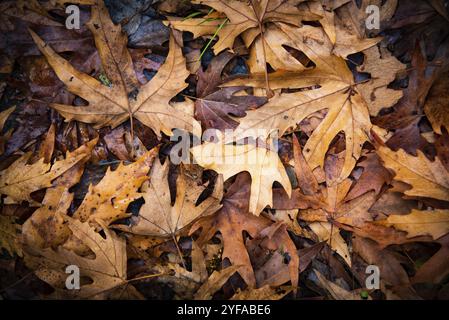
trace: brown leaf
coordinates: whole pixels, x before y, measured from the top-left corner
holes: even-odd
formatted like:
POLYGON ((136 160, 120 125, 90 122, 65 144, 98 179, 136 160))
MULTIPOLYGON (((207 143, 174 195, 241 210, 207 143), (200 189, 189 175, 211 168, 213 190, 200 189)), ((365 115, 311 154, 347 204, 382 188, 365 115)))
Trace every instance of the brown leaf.
POLYGON ((358 163, 356 167, 362 167, 363 171, 361 175, 355 183, 346 197, 346 201, 352 200, 370 191, 374 190, 376 194, 380 194, 381 190, 384 185, 389 184, 392 179, 391 175, 382 165, 378 156, 374 153, 368 153, 365 159, 358 163))
POLYGON ((134 117, 154 130, 159 137, 161 131, 168 135, 172 135, 171 129, 176 128, 192 132, 197 128, 199 133, 199 124, 188 115, 173 108, 168 104, 171 98, 188 86, 184 81, 189 74, 185 66, 185 60, 182 55, 181 48, 174 36, 170 36, 170 50, 166 61, 152 80, 139 88, 131 57, 126 47, 127 39, 122 33, 120 26, 114 25, 110 19, 108 12, 102 1, 98 0, 92 8, 92 14, 89 26, 94 35, 95 41, 107 76, 111 83, 111 88, 88 75, 78 71, 64 59, 53 51, 37 34, 30 30, 33 39, 40 50, 45 56, 57 75, 65 84, 70 92, 81 97, 89 102, 89 107, 76 107, 65 105, 55 104, 51 105, 65 117, 66 121, 75 120, 94 124, 96 128, 110 126, 114 128, 128 119, 134 117))
POLYGON ((368 239, 364 239, 356 236, 353 240, 353 244, 354 252, 358 254, 369 264, 378 266, 380 270, 380 274, 382 275, 382 279, 385 283, 394 286, 395 290, 405 289, 403 293, 405 299, 416 299, 417 295, 411 287, 408 275, 401 264, 401 260, 397 254, 386 249, 382 249, 374 242, 368 239))
POLYGON ((291 193, 291 185, 284 167, 277 154, 270 150, 252 145, 225 145, 221 142, 216 143, 207 143, 191 148, 190 151, 199 165, 206 169, 210 169, 222 174, 224 181, 242 171, 248 171, 251 175, 252 180, 251 185, 251 191, 249 211, 255 215, 259 215, 262 210, 267 206, 272 206, 272 198, 271 189, 274 182, 277 181, 283 186, 289 196, 291 193))
POLYGON ((174 237, 182 230, 202 216, 207 216, 216 212, 221 208, 220 202, 223 194, 223 183, 222 179, 218 178, 212 195, 208 198, 197 205, 198 199, 205 189, 205 187, 197 185, 196 181, 185 174, 183 168, 178 176, 176 183, 176 200, 172 207, 168 178, 169 165, 168 160, 162 165, 158 158, 152 167, 149 181, 143 185, 141 194, 145 200, 145 204, 141 208, 138 216, 132 218, 130 226, 122 229, 136 234, 163 237, 174 237))
POLYGON ((201 286, 195 294, 194 299, 197 300, 208 300, 212 299, 212 295, 217 291, 221 289, 221 288, 226 282, 239 268, 239 266, 232 266, 227 268, 220 271, 214 271, 207 281, 201 286))
POLYGON ((418 156, 416 157, 409 155, 402 150, 395 152, 385 147, 380 147, 377 152, 386 167, 396 171, 395 180, 403 181, 413 187, 409 190, 405 191, 406 195, 411 196, 426 197, 449 201, 449 173, 444 167, 437 157, 433 163, 425 157, 422 152, 418 151, 418 156))
POLYGON ((131 216, 126 211, 131 202, 143 196, 143 194, 138 191, 142 184, 148 179, 147 174, 150 169, 155 158, 157 156, 158 148, 154 148, 146 153, 135 162, 125 166, 122 162, 114 171, 108 170, 103 178, 98 184, 89 186, 89 189, 83 201, 74 214, 73 217, 83 222, 88 221, 94 223, 101 219, 106 226, 117 220, 131 216))
POLYGON ((23 256, 22 251, 22 246, 19 240, 20 235, 21 231, 21 226, 16 223, 16 217, 6 216, 0 215, 0 249, 4 248, 13 257, 15 253, 19 256, 23 256))
POLYGON ((42 202, 42 206, 35 211, 25 222, 22 227, 22 241, 30 247, 44 248, 51 247, 56 247, 64 243, 69 237, 71 233, 64 220, 68 209, 73 200, 73 194, 68 190, 79 182, 83 172, 85 163, 90 159, 90 155, 98 140, 96 138, 73 152, 75 153, 84 154, 84 159, 79 162, 54 181, 53 187, 47 189, 45 196, 42 202))
MULTIPOLYGON (((83 298, 91 298, 101 293, 116 287, 125 283, 126 279, 126 242, 112 231, 110 231, 104 224, 103 227, 106 237, 104 238, 99 234, 87 223, 83 223, 78 220, 67 217, 68 222, 68 226, 74 235, 92 250, 96 254, 94 259, 85 258, 65 249, 60 248, 56 251, 49 249, 45 249, 38 251, 38 257, 27 253, 25 258, 28 266, 37 269, 36 274, 38 277, 55 287, 64 288, 66 276, 65 269, 67 265, 74 265, 78 266, 82 275, 90 278, 93 282, 89 284, 82 285, 80 291, 72 291, 67 293, 83 298)), ((101 224, 101 220, 96 221, 101 224)))
POLYGON ((429 120, 432 125, 434 131, 439 134, 442 134, 441 127, 445 127, 449 131, 449 115, 447 111, 449 106, 448 102, 448 81, 449 73, 445 72, 447 73, 442 74, 439 79, 435 83, 430 91, 424 106, 424 111, 429 120))
POLYGON ((5 124, 9 116, 15 111, 16 107, 14 106, 15 107, 11 107, 1 112, 0 113, 0 132, 2 131, 5 124))
POLYGON ((449 210, 441 210, 425 211, 413 210, 409 215, 391 215, 385 220, 380 220, 375 223, 389 227, 392 226, 397 229, 407 232, 407 237, 412 238, 417 236, 430 235, 436 240, 449 232, 449 210))
POLYGON ((226 51, 222 53, 212 60, 206 71, 198 71, 197 95, 198 99, 195 102, 195 116, 202 124, 204 129, 211 128, 219 129, 223 131, 227 129, 235 129, 239 123, 230 116, 243 117, 246 115, 246 110, 256 108, 265 103, 267 99, 263 97, 258 97, 251 95, 236 95, 241 91, 248 88, 242 86, 227 88, 218 88, 219 85, 223 83, 222 76, 223 68, 236 56, 226 51))
POLYGON ((293 290, 290 288, 286 290, 279 292, 274 288, 267 285, 256 289, 248 289, 238 292, 231 297, 230 300, 280 300, 293 290))
POLYGON ((0 193, 7 195, 10 203, 19 203, 22 201, 27 201, 34 206, 37 203, 32 199, 30 194, 35 191, 45 188, 51 187, 53 180, 60 176, 85 158, 90 155, 89 149, 85 147, 81 147, 79 151, 68 152, 65 159, 57 161, 52 165, 45 162, 43 158, 33 164, 26 164, 32 155, 30 152, 25 154, 17 160, 6 169, 0 172, 0 193))

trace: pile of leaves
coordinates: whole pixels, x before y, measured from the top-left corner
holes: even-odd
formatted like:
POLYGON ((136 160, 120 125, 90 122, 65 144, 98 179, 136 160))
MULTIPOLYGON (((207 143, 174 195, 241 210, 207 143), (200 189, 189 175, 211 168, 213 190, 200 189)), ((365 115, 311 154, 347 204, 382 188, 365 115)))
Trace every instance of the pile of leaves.
POLYGON ((360 0, 168 0, 164 1, 34 0, 0 2, 0 79, 0 195, 0 296, 4 299, 305 299, 449 299, 449 17, 446 0, 360 0), (69 29, 65 27, 67 5, 76 4, 80 10, 80 29, 69 29), (380 29, 366 30, 367 6, 380 8, 380 29), (366 288, 367 266, 380 268, 380 288, 366 288), (180 130, 186 139, 198 142, 176 163, 180 130), (80 272, 80 288, 73 289, 68 278, 74 265, 80 272), (222 150, 234 156, 224 162, 217 156, 222 150), (200 141, 204 131, 213 132, 215 139, 200 141))

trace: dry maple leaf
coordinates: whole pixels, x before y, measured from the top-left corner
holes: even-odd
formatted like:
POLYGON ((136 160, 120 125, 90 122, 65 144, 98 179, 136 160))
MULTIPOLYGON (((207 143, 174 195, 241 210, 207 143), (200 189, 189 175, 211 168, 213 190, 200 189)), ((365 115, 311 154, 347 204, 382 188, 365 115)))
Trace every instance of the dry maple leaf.
POLYGON ((22 201, 27 201, 33 205, 39 205, 29 196, 32 192, 52 186, 52 181, 87 157, 90 157, 90 149, 83 146, 78 150, 68 152, 65 159, 57 161, 52 165, 49 163, 45 163, 43 158, 32 164, 26 164, 32 155, 31 152, 25 154, 18 159, 6 169, 0 172, 0 193, 8 196, 7 200, 10 203, 19 203, 22 201))
POLYGON ((411 238, 424 235, 431 235, 435 240, 443 236, 449 232, 449 210, 440 210, 436 209, 427 211, 413 210, 409 215, 391 215, 385 220, 378 221, 375 223, 390 227, 392 226, 396 229, 407 232, 407 237, 411 238))
POLYGON ((267 206, 272 206, 272 186, 275 181, 279 182, 283 187, 289 196, 291 195, 291 185, 284 167, 281 161, 276 153, 268 149, 251 145, 225 145, 220 142, 218 143, 207 143, 191 148, 190 151, 199 165, 206 169, 210 169, 222 174, 225 181, 238 173, 245 171, 249 172, 252 178, 249 211, 258 216, 263 209, 267 206))
MULTIPOLYGON (((269 228, 272 224, 268 219, 248 213, 249 203, 248 203, 250 188, 250 174, 242 173, 237 176, 235 181, 228 190, 223 200, 223 208, 215 214, 201 219, 194 224, 190 231, 190 235, 201 229, 200 236, 197 241, 201 246, 210 239, 218 232, 222 234, 224 247, 222 259, 229 259, 232 264, 240 267, 238 271, 246 283, 252 288, 256 287, 256 281, 249 254, 245 245, 244 232, 246 232, 253 238, 257 238, 263 230, 269 228)), ((278 241, 274 246, 281 248, 290 255, 291 259, 289 264, 290 278, 294 287, 297 285, 299 262, 296 251, 295 246, 291 240, 285 228, 276 228, 275 234, 270 236, 278 241)), ((265 239, 269 245, 273 245, 269 238, 265 239)))
MULTIPOLYGON (((202 4, 206 5, 226 15, 229 21, 219 30, 217 34, 219 39, 214 48, 216 55, 227 48, 231 49, 237 36, 242 35, 247 47, 251 45, 255 38, 259 35, 263 36, 265 24, 276 22, 282 22, 297 26, 300 26, 303 20, 310 20, 317 19, 320 17, 309 12, 301 12, 293 5, 286 1, 280 0, 253 0, 249 1, 227 0, 194 0, 193 3, 202 4)), ((181 21, 169 21, 175 28, 184 31, 188 31, 193 33, 195 37, 214 33, 217 28, 224 21, 209 21, 201 19, 185 19, 181 21)))
POLYGON ((227 16, 226 20, 218 19, 213 19, 211 21, 206 17, 202 19, 185 19, 181 21, 173 21, 169 22, 178 30, 191 32, 197 37, 215 32, 219 39, 213 48, 216 54, 228 48, 232 49, 235 40, 237 36, 241 35, 245 44, 249 48, 255 41, 260 36, 258 40, 261 45, 262 53, 261 59, 265 76, 265 83, 268 95, 271 92, 268 81, 268 74, 266 63, 269 62, 266 47, 269 46, 270 40, 265 38, 267 25, 280 22, 295 26, 300 26, 303 20, 318 20, 319 16, 307 11, 301 11, 294 5, 287 1, 279 0, 253 0, 246 2, 235 0, 194 0, 193 3, 203 4, 207 5, 227 16))
MULTIPOLYGON (((82 276, 89 277, 93 282, 88 284, 82 285, 79 291, 72 293, 81 298, 89 298, 125 283, 126 279, 126 242, 103 224, 103 229, 105 233, 106 237, 104 238, 99 234, 87 222, 83 223, 78 220, 67 217, 68 222, 68 226, 74 235, 78 238, 96 254, 94 259, 82 257, 71 251, 59 247, 57 251, 49 249, 43 249, 38 251, 38 257, 27 253, 25 258, 28 265, 33 267, 37 276, 51 285, 57 287, 62 284, 63 288, 67 275, 64 268, 69 265, 75 265, 79 267, 82 276)), ((96 222, 102 224, 101 219, 96 222)))
POLYGON ((102 220, 106 226, 117 220, 131 216, 126 211, 131 202, 143 196, 143 194, 138 191, 141 186, 148 178, 147 174, 151 167, 154 160, 158 153, 158 147, 147 152, 136 161, 128 165, 120 164, 114 171, 108 170, 105 175, 99 183, 95 185, 90 185, 87 193, 83 201, 76 211, 73 216, 83 222, 87 221, 95 223, 98 220, 102 220))
POLYGON ((168 160, 162 165, 157 158, 151 170, 150 180, 143 185, 142 189, 142 193, 145 203, 141 208, 138 216, 132 218, 130 226, 122 229, 140 235, 144 235, 164 237, 174 237, 183 229, 202 216, 206 216, 214 213, 221 208, 220 202, 223 194, 223 182, 221 178, 217 179, 212 195, 197 205, 198 199, 205 189, 203 186, 198 186, 195 180, 186 175, 182 167, 177 178, 176 187, 176 200, 172 206, 168 178, 169 164, 168 160))
POLYGON ((87 107, 75 107, 66 105, 52 104, 55 109, 65 117, 66 121, 75 120, 92 124, 97 128, 108 126, 115 127, 128 119, 132 121, 133 117, 152 129, 159 137, 161 131, 167 135, 172 135, 172 129, 176 128, 196 133, 200 132, 200 126, 191 116, 170 106, 169 100, 188 86, 184 80, 189 74, 185 64, 185 59, 182 55, 181 47, 172 34, 170 38, 170 50, 166 60, 152 80, 139 88, 131 57, 127 48, 127 37, 122 33, 120 25, 114 25, 103 2, 99 0, 92 7, 92 15, 88 25, 94 36, 97 48, 106 74, 111 83, 111 87, 104 85, 94 78, 77 70, 60 56, 35 33, 30 30, 33 39, 61 81, 67 86, 68 90, 89 102, 87 107))
POLYGON ((404 192, 405 195, 416 197, 425 197, 449 201, 449 173, 437 157, 434 162, 428 160, 422 152, 418 150, 418 157, 407 154, 404 150, 399 150, 395 152, 386 147, 382 146, 378 148, 377 152, 386 167, 393 170, 396 174, 394 179, 404 182, 410 185, 411 189, 404 192))
MULTIPOLYGON (((277 132, 282 135, 291 127, 295 126, 307 117, 320 110, 328 110, 327 115, 310 137, 303 151, 305 158, 312 169, 323 166, 326 153, 333 139, 341 132, 345 132, 346 148, 345 163, 340 174, 340 178, 336 182, 341 182, 350 174, 361 154, 363 145, 369 138, 369 133, 372 127, 366 102, 358 91, 352 74, 343 59, 331 56, 327 59, 319 58, 324 66, 299 73, 291 73, 279 72, 270 75, 270 85, 275 89, 287 87, 292 88, 307 88, 318 85, 321 87, 292 93, 282 93, 274 97, 266 104, 256 110, 247 111, 247 116, 241 120, 232 138, 238 140, 248 137, 260 137, 266 139, 270 134, 277 132)), ((228 85, 236 85, 242 82, 255 87, 261 87, 260 75, 253 75, 248 79, 234 80, 228 85)))
POLYGON ((97 143, 98 139, 94 139, 83 146, 74 151, 74 153, 85 154, 84 159, 79 162, 55 180, 52 187, 47 189, 41 207, 36 210, 25 222, 22 227, 22 239, 25 244, 31 247, 45 248, 50 247, 56 247, 64 243, 71 234, 70 230, 65 223, 64 218, 73 200, 74 195, 68 190, 78 183, 83 173, 85 164, 90 158, 90 154, 97 143))

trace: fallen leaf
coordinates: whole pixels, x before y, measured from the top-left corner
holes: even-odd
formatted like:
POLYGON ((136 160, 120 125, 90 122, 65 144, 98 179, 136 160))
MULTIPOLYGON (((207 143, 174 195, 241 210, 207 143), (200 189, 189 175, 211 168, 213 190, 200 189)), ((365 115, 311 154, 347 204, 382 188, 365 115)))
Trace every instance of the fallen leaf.
POLYGON ((47 189, 44 199, 42 201, 42 206, 35 211, 25 222, 22 227, 22 240, 27 246, 40 248, 55 247, 64 243, 71 235, 71 231, 65 223, 64 218, 73 200, 74 195, 68 190, 78 183, 83 173, 85 163, 90 159, 90 155, 98 140, 96 138, 73 152, 85 155, 83 160, 82 160, 55 180, 52 187, 47 189))
POLYGON ((416 157, 409 155, 402 150, 395 152, 385 147, 380 147, 377 152, 387 168, 394 170, 395 174, 395 179, 409 184, 412 188, 405 191, 406 195, 411 196, 426 197, 449 201, 449 174, 437 157, 433 162, 427 159, 422 152, 418 151, 418 156, 416 157))
MULTIPOLYGON (((93 282, 89 284, 82 285, 80 290, 76 292, 71 291, 82 298, 90 298, 121 285, 126 282, 126 242, 112 231, 107 229, 105 225, 102 226, 106 235, 105 239, 93 229, 87 222, 83 223, 78 220, 67 217, 68 222, 68 226, 74 235, 78 238, 96 254, 94 259, 85 258, 65 249, 60 248, 56 251, 49 249, 45 249, 38 251, 39 256, 34 256, 30 254, 26 254, 25 258, 28 265, 33 266, 36 271, 37 276, 51 285, 56 286, 61 285, 61 279, 63 288, 66 277, 65 267, 69 265, 74 265, 78 266, 82 275, 90 278, 93 282)), ((101 224, 100 220, 96 221, 101 224)))
POLYGON ((22 201, 27 201, 33 205, 39 205, 30 197, 32 192, 52 186, 52 181, 84 159, 87 155, 88 149, 81 147, 84 152, 68 152, 65 159, 57 161, 52 165, 49 163, 45 163, 43 158, 33 164, 26 164, 32 155, 31 152, 25 154, 18 159, 6 169, 0 172, 0 193, 7 195, 10 203, 19 203, 22 201))
POLYGON ((385 220, 380 220, 375 223, 389 227, 392 226, 397 229, 407 232, 407 237, 411 238, 424 235, 431 235, 435 240, 443 236, 449 232, 449 210, 429 210, 425 211, 413 210, 409 215, 391 215, 385 220))
POLYGON ((16 217, 12 217, 0 215, 0 249, 4 248, 13 257, 15 253, 19 256, 23 256, 22 252, 22 248, 21 244, 19 240, 21 231, 21 226, 16 223, 16 217))
POLYGON ((212 295, 217 291, 221 289, 221 288, 228 280, 239 268, 239 266, 232 266, 227 268, 220 271, 214 271, 207 281, 201 286, 195 294, 194 299, 197 300, 208 300, 212 299, 212 295))
POLYGON ((89 102, 89 107, 76 107, 65 105, 55 104, 51 105, 65 117, 66 121, 76 120, 93 124, 97 128, 108 126, 115 127, 127 120, 134 117, 147 126, 153 129, 159 137, 161 131, 168 135, 172 135, 171 129, 176 128, 191 132, 199 128, 199 124, 193 119, 184 113, 177 111, 168 104, 171 98, 188 86, 184 81, 189 74, 185 66, 185 60, 182 55, 181 48, 172 34, 170 38, 170 50, 166 61, 152 80, 139 88, 131 57, 126 47, 127 38, 121 33, 121 27, 113 24, 109 17, 108 11, 101 0, 92 7, 92 15, 88 25, 94 36, 106 75, 111 82, 111 88, 88 75, 78 71, 46 44, 37 34, 29 30, 36 44, 62 82, 66 85, 69 91, 81 97, 89 102))
POLYGON ((198 198, 206 188, 202 186, 198 186, 195 180, 185 175, 184 169, 181 169, 176 182, 176 200, 172 206, 171 201, 168 178, 169 164, 168 160, 162 165, 158 158, 152 167, 149 181, 143 185, 141 194, 145 200, 145 204, 141 208, 138 216, 132 218, 130 226, 122 229, 140 235, 167 237, 175 237, 182 230, 202 216, 207 216, 216 212, 221 208, 220 202, 223 194, 223 182, 219 177, 215 183, 215 187, 212 195, 197 205, 198 198))
POLYGON ((270 150, 252 145, 226 145, 220 143, 207 143, 191 148, 190 151, 199 165, 207 169, 213 170, 223 175, 223 180, 225 181, 240 172, 245 171, 249 172, 252 178, 249 211, 258 216, 263 209, 267 206, 272 206, 272 200, 271 187, 276 180, 283 186, 289 196, 291 193, 291 185, 286 173, 284 167, 277 154, 270 150))
POLYGON ((234 296, 229 299, 232 300, 266 300, 264 301, 271 300, 280 300, 291 292, 292 288, 279 292, 274 288, 267 285, 256 289, 248 289, 241 291, 237 292, 234 296))
POLYGON ((87 193, 83 201, 74 214, 73 217, 83 222, 88 221, 94 223, 101 219, 106 226, 117 220, 131 216, 126 210, 131 202, 143 196, 143 194, 138 191, 142 184, 148 179, 147 174, 150 169, 155 158, 157 156, 158 148, 154 148, 146 153, 135 162, 128 165, 121 164, 112 172, 109 168, 105 175, 99 183, 95 185, 90 185, 87 193))
POLYGON ((439 80, 435 83, 430 91, 426 102, 424 106, 424 111, 427 117, 432 125, 434 131, 438 134, 442 134, 441 127, 445 127, 449 131, 449 116, 447 112, 448 107, 447 98, 448 87, 447 83, 448 83, 447 79, 449 75, 449 73, 445 73, 440 76, 439 80))
POLYGON ((326 279, 323 274, 321 274, 318 270, 314 270, 314 272, 323 288, 330 294, 333 299, 338 300, 362 300, 361 295, 355 292, 351 292, 332 282, 326 279))
POLYGON ((15 111, 16 107, 11 107, 1 112, 0 113, 0 132, 2 131, 5 124, 9 116, 15 111))

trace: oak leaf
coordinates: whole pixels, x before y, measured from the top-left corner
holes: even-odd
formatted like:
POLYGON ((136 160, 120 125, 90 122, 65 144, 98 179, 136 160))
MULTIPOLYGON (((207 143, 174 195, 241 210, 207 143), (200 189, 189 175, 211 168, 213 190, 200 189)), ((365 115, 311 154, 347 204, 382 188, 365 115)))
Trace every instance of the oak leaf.
POLYGON ((393 170, 396 174, 394 179, 404 182, 410 185, 412 189, 404 191, 405 195, 416 197, 427 197, 442 200, 449 201, 449 173, 437 157, 434 162, 428 160, 422 152, 418 150, 417 157, 408 154, 402 150, 395 152, 386 147, 380 146, 377 152, 386 167, 393 170))
POLYGON ((82 276, 89 277, 93 282, 88 284, 82 285, 80 290, 74 293, 81 298, 89 298, 126 283, 126 242, 103 224, 100 219, 96 222, 102 225, 106 237, 104 238, 91 227, 88 222, 84 223, 78 220, 66 217, 70 231, 95 253, 95 258, 93 259, 82 257, 73 252, 60 247, 55 251, 48 249, 42 249, 37 251, 38 255, 26 254, 25 258, 26 264, 37 270, 36 275, 44 281, 57 288, 61 285, 64 287, 66 277, 65 268, 69 265, 75 265, 79 267, 82 276))
POLYGON ((388 227, 392 226, 396 229, 407 232, 407 237, 412 238, 417 236, 430 235, 436 240, 449 232, 449 210, 440 210, 436 209, 427 211, 413 210, 410 214, 404 215, 390 215, 386 220, 382 220, 375 222, 388 227))
MULTIPOLYGON (((250 174, 242 173, 237 176, 235 181, 228 190, 223 200, 223 207, 214 215, 203 218, 195 222, 190 231, 191 235, 201 228, 201 232, 197 242, 201 246, 214 236, 218 231, 222 235, 224 249, 222 255, 222 259, 229 259, 234 266, 240 266, 238 271, 246 283, 252 288, 256 287, 256 280, 248 251, 245 245, 244 231, 248 233, 252 238, 257 238, 263 230, 267 230, 272 224, 268 219, 250 214, 248 211, 249 206, 248 197, 250 190, 250 174)), ((292 257, 289 266, 290 278, 294 287, 297 285, 298 274, 297 269, 299 268, 296 250, 292 251, 295 246, 291 240, 285 228, 276 228, 275 234, 270 236, 278 241, 275 245, 278 249, 281 248, 292 257)), ((268 238, 262 236, 261 240, 267 240, 269 245, 273 245, 268 238)))

